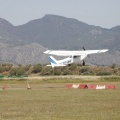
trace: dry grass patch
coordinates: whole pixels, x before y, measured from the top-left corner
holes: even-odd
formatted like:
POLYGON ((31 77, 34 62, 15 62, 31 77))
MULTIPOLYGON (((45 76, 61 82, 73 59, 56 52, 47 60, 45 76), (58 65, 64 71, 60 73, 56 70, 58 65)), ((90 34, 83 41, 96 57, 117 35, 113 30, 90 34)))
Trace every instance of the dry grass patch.
POLYGON ((2 86, 4 85, 8 86, 6 91, 0 91, 0 120, 119 120, 120 118, 120 95, 119 97, 120 89, 120 77, 109 77, 79 76, 73 76, 66 76, 66 78, 65 79, 62 75, 63 78, 58 77, 52 78, 34 79, 30 79, 30 85, 32 88, 31 90, 27 90, 27 79, 23 79, 3 80, 0 81, 0 87, 4 87, 2 86), (65 89, 65 85, 68 83, 72 83, 101 84, 113 84, 117 87, 116 88, 115 90, 91 90, 69 89, 65 89))
POLYGON ((31 82, 32 89, 30 90, 26 90, 26 85, 23 81, 23 84, 22 84, 18 82, 18 85, 17 83, 13 84, 9 83, 9 86, 11 86, 11 89, 7 89, 6 91, 0 91, 0 120, 119 120, 120 118, 120 94, 119 96, 120 90, 120 82, 116 83, 117 87, 117 89, 113 90, 90 90, 70 89, 66 89, 64 88, 65 84, 63 83, 33 83, 31 82), (12 87, 15 88, 15 86, 22 89, 12 89, 12 87))

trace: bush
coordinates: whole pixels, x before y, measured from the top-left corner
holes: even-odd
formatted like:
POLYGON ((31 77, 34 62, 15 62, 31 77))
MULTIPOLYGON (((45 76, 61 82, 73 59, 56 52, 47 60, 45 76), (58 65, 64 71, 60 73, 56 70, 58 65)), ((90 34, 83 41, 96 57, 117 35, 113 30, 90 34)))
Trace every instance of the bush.
POLYGON ((2 66, 0 66, 0 73, 2 73, 4 71, 2 66))
POLYGON ((53 69, 50 67, 44 67, 43 70, 42 70, 40 75, 53 75, 54 73, 53 69))
POLYGON ((37 64, 35 65, 34 65, 32 73, 33 72, 34 73, 38 73, 42 71, 42 65, 41 64, 37 64))
POLYGON ((85 68, 81 68, 79 72, 82 73, 84 73, 88 72, 88 68, 84 67, 85 68))
POLYGON ((115 67, 116 69, 116 64, 112 64, 110 67, 114 69, 115 67))
POLYGON ((63 75, 72 75, 72 72, 69 70, 65 70, 63 73, 63 75))
POLYGON ((12 68, 10 72, 10 76, 19 75, 17 76, 24 75, 25 74, 25 70, 23 68, 15 67, 16 68, 12 68))
POLYGON ((10 72, 10 76, 16 75, 17 71, 17 68, 12 68, 10 72))
POLYGON ((110 75, 112 75, 112 73, 110 72, 102 71, 104 72, 99 72, 95 75, 99 76, 110 75))
POLYGON ((71 70, 75 70, 77 68, 77 64, 74 63, 70 65, 69 68, 71 70))
POLYGON ((54 75, 61 75, 61 69, 59 68, 54 68, 54 75))
POLYGON ((26 72, 30 69, 31 65, 28 65, 24 66, 24 69, 26 72))
POLYGON ((22 69, 18 69, 16 72, 16 75, 20 76, 25 74, 25 70, 21 68, 22 69))

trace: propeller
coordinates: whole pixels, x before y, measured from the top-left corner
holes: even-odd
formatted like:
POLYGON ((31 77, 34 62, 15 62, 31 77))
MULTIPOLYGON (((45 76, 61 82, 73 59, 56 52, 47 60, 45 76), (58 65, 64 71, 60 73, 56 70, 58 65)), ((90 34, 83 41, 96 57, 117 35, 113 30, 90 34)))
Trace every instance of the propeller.
MULTIPOLYGON (((82 65, 85 66, 85 62, 84 59, 82 65)), ((86 51, 85 47, 83 45, 83 50, 86 51)), ((90 58, 90 56, 88 54, 87 56, 90 58)))
POLYGON ((84 52, 86 50, 84 46, 83 47, 84 52))

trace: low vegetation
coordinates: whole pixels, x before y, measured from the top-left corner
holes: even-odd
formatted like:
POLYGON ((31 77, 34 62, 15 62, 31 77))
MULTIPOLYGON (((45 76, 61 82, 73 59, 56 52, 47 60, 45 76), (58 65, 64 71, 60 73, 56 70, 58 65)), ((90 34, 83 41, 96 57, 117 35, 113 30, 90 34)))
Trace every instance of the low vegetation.
POLYGON ((0 67, 0 77, 5 76, 25 76, 34 74, 42 76, 51 75, 56 75, 54 76, 63 75, 95 75, 99 76, 116 75, 120 75, 120 67, 118 67, 114 64, 110 66, 83 66, 79 64, 72 64, 64 67, 60 67, 54 68, 48 67, 44 65, 39 64, 31 65, 24 65, 18 64, 20 65, 15 66, 11 64, 1 64, 0 67))

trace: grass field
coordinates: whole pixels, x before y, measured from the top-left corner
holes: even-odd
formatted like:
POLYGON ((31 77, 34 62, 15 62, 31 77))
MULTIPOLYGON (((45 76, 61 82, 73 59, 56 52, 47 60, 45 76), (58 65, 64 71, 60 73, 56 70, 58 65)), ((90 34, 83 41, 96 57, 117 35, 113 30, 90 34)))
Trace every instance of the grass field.
POLYGON ((30 81, 31 90, 27 90, 27 83, 26 79, 18 80, 17 79, 13 80, 0 80, 0 88, 6 85, 7 87, 6 91, 0 90, 0 120, 120 120, 120 81, 119 77, 107 78, 96 78, 89 80, 88 76, 84 82, 83 78, 77 79, 79 78, 75 79, 58 78, 52 79, 54 78, 48 79, 35 79, 30 81), (116 86, 116 90, 92 90, 84 89, 86 90, 74 89, 66 89, 65 86, 68 83, 75 83, 98 84, 113 84, 116 86))

